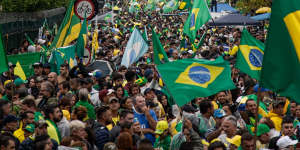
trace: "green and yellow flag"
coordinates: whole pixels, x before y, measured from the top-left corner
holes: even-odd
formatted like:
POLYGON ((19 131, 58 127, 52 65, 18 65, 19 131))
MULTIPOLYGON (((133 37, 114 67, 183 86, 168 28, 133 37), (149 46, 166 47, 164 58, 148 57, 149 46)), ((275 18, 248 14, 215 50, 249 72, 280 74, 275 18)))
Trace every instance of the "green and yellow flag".
POLYGON ((77 63, 75 58, 75 54, 76 46, 74 45, 70 45, 72 46, 62 47, 58 48, 53 51, 49 59, 49 63, 55 66, 54 68, 56 67, 55 71, 59 73, 60 70, 59 69, 61 64, 68 63, 70 68, 71 68, 78 64, 77 63))
POLYGON ((189 35, 190 41, 194 42, 193 41, 195 40, 197 31, 207 22, 211 19, 211 16, 207 5, 205 0, 195 0, 193 6, 192 11, 191 9, 190 14, 184 25, 184 31, 183 31, 188 37, 189 35))
POLYGON ((294 100, 300 102, 300 91, 299 93, 300 85, 300 31, 300 0, 274 0, 273 2, 269 28, 262 68, 260 81, 262 86, 280 94, 280 95, 289 97, 294 100))
POLYGON ((82 24, 82 27, 80 31, 78 39, 76 45, 76 53, 79 58, 83 57, 84 55, 85 46, 87 41, 87 22, 86 18, 85 18, 82 24))
POLYGON ((193 99, 197 97, 205 97, 210 96, 224 90, 234 89, 235 86, 231 79, 231 70, 228 62, 221 57, 218 57, 215 61, 211 61, 200 59, 184 59, 166 63, 161 65, 157 66, 159 72, 162 78, 168 89, 178 105, 181 106, 189 102, 193 99))
POLYGON ((159 64, 160 64, 164 63, 169 62, 167 55, 158 37, 153 29, 152 30, 152 39, 153 51, 154 63, 158 65, 159 64))
POLYGON ((164 5, 163 10, 164 13, 168 13, 178 9, 179 5, 179 4, 178 0, 172 0, 170 1, 164 5))
MULTIPOLYGON (((34 74, 34 68, 32 67, 34 63, 39 62, 40 62, 41 56, 41 52, 37 52, 33 53, 25 53, 12 55, 8 55, 7 58, 8 62, 12 62, 12 63, 17 65, 19 62, 20 66, 16 66, 17 68, 21 67, 24 73, 25 73, 25 77, 30 77, 30 76, 34 74)), ((22 73, 20 69, 16 72, 19 72, 20 77, 23 76, 22 73)), ((22 78, 23 79, 24 77, 22 78)))
POLYGON ((19 61, 17 61, 16 66, 14 69, 14 74, 19 76, 22 80, 26 80, 26 76, 22 67, 19 61))
POLYGON ((93 59, 95 59, 95 55, 98 51, 99 47, 98 36, 98 29, 95 29, 93 33, 92 44, 92 51, 93 59))
POLYGON ((64 18, 59 28, 58 34, 55 37, 50 47, 50 49, 66 46, 67 46, 74 40, 78 38, 78 35, 81 28, 80 19, 75 15, 74 10, 74 4, 75 0, 70 0, 68 8, 64 18))
POLYGON ((241 70, 240 71, 245 73, 257 80, 259 80, 260 76, 261 69, 263 60, 264 52, 264 47, 265 47, 264 43, 263 43, 255 38, 244 28, 243 32, 242 33, 242 37, 240 42, 238 54, 237 53, 236 67, 241 70))
POLYGON ((3 45, 2 38, 1 25, 0 28, 0 67, 1 65, 0 69, 0 73, 8 71, 8 67, 6 53, 3 45))

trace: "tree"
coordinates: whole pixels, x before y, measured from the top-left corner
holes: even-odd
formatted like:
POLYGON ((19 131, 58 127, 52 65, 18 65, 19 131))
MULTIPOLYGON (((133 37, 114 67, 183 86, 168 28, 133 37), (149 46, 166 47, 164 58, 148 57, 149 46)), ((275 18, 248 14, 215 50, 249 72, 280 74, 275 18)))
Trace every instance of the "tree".
POLYGON ((256 10, 262 7, 271 7, 272 1, 273 0, 238 0, 236 4, 236 7, 241 11, 244 13, 254 15, 256 10))
POLYGON ((68 1, 70 0, 2 0, 1 4, 3 8, 2 8, 4 12, 33 12, 38 11, 51 9, 61 7, 65 7, 68 5, 68 1))

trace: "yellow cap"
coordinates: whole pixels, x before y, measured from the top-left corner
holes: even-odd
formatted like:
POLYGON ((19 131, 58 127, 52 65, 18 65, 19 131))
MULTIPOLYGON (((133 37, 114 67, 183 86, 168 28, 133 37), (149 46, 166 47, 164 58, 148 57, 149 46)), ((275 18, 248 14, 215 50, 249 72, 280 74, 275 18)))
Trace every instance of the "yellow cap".
POLYGON ((157 123, 155 133, 158 134, 162 134, 167 128, 168 130, 168 122, 163 120, 161 121, 160 121, 157 123))
POLYGON ((4 83, 4 87, 9 83, 13 82, 13 80, 6 80, 4 83))
POLYGON ((226 138, 228 142, 238 147, 241 145, 241 136, 239 135, 237 135, 232 138, 226 138))

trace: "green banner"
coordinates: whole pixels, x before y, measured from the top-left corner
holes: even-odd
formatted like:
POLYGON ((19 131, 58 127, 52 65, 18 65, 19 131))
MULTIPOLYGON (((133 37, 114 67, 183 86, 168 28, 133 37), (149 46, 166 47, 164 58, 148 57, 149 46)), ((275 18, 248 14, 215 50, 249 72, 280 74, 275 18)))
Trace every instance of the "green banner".
POLYGON ((29 77, 34 74, 34 71, 32 65, 37 62, 40 62, 40 58, 41 54, 40 52, 35 52, 37 53, 28 53, 13 55, 9 55, 7 56, 8 62, 13 62, 11 63, 16 64, 19 60, 19 64, 20 63, 23 70, 27 78, 28 77, 29 77))

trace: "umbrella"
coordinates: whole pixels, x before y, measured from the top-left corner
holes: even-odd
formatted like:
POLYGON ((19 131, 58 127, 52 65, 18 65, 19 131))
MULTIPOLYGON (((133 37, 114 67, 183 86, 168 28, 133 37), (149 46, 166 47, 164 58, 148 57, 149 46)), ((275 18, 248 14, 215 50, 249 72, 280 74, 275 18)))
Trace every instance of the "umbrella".
POLYGON ((269 7, 262 7, 257 10, 256 11, 257 15, 259 13, 270 13, 271 12, 271 8, 269 7))
POLYGON ((271 13, 265 13, 263 14, 262 14, 251 17, 251 19, 253 19, 257 21, 266 20, 270 18, 271 13))
POLYGON ((221 26, 238 25, 260 25, 260 22, 257 21, 250 18, 251 17, 240 15, 242 14, 228 14, 226 15, 221 17, 216 19, 217 20, 211 21, 210 20, 209 25, 212 26, 221 26))
POLYGON ((107 61, 101 60, 97 60, 95 61, 86 67, 86 70, 89 72, 91 72, 95 70, 101 70, 101 71, 103 74, 103 76, 111 75, 113 71, 113 70, 109 62, 107 61))

